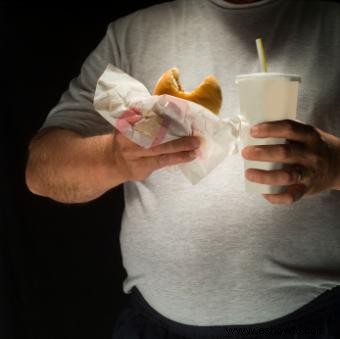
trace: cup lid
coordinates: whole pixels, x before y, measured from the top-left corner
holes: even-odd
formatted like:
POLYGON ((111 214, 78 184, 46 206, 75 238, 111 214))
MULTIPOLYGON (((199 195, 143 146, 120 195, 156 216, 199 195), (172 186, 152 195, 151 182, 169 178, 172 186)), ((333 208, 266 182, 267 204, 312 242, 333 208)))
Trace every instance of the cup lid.
POLYGON ((300 76, 296 74, 274 73, 269 73, 264 72, 260 73, 257 73, 243 74, 236 76, 236 83, 243 80, 250 79, 260 79, 279 78, 288 80, 301 82, 301 76, 300 76))

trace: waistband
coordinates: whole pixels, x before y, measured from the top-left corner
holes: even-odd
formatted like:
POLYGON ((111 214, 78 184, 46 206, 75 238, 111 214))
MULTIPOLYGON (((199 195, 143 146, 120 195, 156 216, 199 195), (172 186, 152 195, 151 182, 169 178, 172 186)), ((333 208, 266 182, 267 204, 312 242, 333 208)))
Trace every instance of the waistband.
POLYGON ((185 324, 174 321, 163 316, 148 304, 135 285, 132 289, 129 300, 130 305, 149 319, 168 329, 177 334, 184 336, 205 336, 210 337, 215 336, 228 337, 227 333, 240 333, 235 331, 251 332, 269 329, 275 330, 295 327, 298 328, 304 325, 310 327, 314 324, 311 320, 320 318, 320 314, 324 317, 335 310, 340 311, 340 285, 326 291, 305 305, 293 312, 279 318, 269 321, 254 324, 244 325, 230 325, 208 326, 198 326, 185 324))

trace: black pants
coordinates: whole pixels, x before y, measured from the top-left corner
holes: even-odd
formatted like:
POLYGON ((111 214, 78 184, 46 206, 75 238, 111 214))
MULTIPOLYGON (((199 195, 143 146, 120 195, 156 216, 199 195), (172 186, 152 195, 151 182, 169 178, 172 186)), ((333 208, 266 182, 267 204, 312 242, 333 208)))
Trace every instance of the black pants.
POLYGON ((148 304, 136 287, 133 287, 128 303, 116 321, 112 339, 207 339, 220 339, 224 338, 243 339, 340 339, 340 285, 330 290, 325 292, 307 304, 295 311, 287 315, 274 320, 253 325, 223 326, 197 326, 187 325, 170 320, 161 315, 148 304))

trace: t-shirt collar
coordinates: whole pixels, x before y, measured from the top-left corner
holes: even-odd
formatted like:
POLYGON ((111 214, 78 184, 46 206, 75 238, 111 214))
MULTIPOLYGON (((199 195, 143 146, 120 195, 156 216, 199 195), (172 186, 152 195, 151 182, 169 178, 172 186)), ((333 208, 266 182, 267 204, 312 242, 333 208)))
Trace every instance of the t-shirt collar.
POLYGON ((263 5, 277 0, 260 0, 252 3, 244 4, 237 4, 222 0, 208 0, 216 4, 221 7, 226 8, 235 9, 239 9, 255 7, 261 6, 263 5))

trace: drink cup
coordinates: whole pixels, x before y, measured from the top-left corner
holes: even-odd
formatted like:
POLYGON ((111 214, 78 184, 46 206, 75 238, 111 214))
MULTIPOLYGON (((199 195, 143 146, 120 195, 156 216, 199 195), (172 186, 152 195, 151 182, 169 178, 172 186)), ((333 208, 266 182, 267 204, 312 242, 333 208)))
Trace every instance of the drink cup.
MULTIPOLYGON (((236 77, 236 81, 239 91, 240 111, 249 123, 250 127, 258 123, 286 119, 296 119, 298 91, 301 80, 300 76, 291 74, 273 73, 264 73, 257 73, 240 75, 236 77)), ((274 194, 283 192, 286 186, 275 186, 257 183, 249 181, 245 178, 245 191, 253 193, 265 193, 274 194)), ((281 138, 254 138, 250 136, 250 132, 248 129, 244 136, 244 146, 249 145, 260 145, 283 144, 287 141, 281 138)), ((255 161, 244 160, 244 169, 252 168, 266 170, 282 169, 283 164, 271 162, 255 161)))

